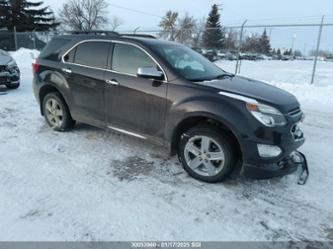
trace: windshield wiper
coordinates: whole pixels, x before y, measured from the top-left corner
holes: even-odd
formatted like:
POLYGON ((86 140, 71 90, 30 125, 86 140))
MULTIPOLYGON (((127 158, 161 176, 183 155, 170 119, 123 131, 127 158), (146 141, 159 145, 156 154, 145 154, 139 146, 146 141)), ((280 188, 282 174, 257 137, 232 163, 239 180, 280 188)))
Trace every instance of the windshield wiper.
POLYGON ((228 73, 222 73, 224 74, 220 74, 212 78, 203 78, 191 79, 191 81, 196 82, 210 81, 218 79, 231 78, 232 78, 236 75, 228 73))
POLYGON ((212 79, 221 79, 228 78, 232 78, 236 75, 228 73, 225 73, 218 75, 212 79))

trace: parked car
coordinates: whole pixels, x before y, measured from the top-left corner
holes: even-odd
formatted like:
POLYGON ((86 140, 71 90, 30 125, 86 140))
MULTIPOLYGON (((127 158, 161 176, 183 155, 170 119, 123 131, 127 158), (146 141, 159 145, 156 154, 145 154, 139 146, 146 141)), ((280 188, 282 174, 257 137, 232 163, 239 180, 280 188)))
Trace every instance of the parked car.
POLYGON ((8 88, 11 89, 15 89, 19 87, 20 83, 20 71, 15 61, 10 55, 7 51, 0 50, 0 85, 4 85, 8 88))
POLYGON ((33 64, 33 87, 35 96, 40 106, 40 110, 50 127, 57 131, 65 131, 73 128, 76 121, 126 134, 145 140, 149 140, 168 147, 172 156, 176 153, 185 170, 194 178, 208 182, 215 182, 223 180, 235 169, 238 162, 242 165, 241 174, 258 179, 288 174, 295 171, 297 167, 296 151, 305 141, 304 137, 299 125, 303 117, 299 102, 292 94, 270 85, 254 80, 233 75, 224 71, 190 48, 177 43, 149 38, 128 37, 113 33, 101 36, 97 33, 60 36, 55 37, 43 50, 33 64))
POLYGON ((245 60, 250 60, 254 61, 259 59, 257 55, 257 54, 249 52, 245 52, 247 53, 240 53, 240 59, 245 60))

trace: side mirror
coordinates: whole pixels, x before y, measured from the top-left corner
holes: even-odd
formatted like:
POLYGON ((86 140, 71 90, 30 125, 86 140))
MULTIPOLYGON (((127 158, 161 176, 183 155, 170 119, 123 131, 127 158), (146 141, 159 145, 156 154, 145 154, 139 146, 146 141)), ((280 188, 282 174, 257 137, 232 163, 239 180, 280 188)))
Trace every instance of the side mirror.
POLYGON ((140 67, 137 72, 137 76, 140 77, 148 79, 163 80, 164 76, 163 73, 156 68, 154 67, 140 67))

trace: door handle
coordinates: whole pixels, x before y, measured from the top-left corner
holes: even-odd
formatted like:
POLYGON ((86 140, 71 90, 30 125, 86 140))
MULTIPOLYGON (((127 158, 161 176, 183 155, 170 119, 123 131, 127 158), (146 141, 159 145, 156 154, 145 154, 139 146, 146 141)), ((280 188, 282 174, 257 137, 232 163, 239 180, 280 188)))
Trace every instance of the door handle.
POLYGON ((67 68, 63 68, 62 71, 66 73, 71 74, 72 72, 73 71, 67 68))
POLYGON ((105 80, 106 83, 111 85, 118 86, 119 84, 116 80, 112 79, 113 80, 105 80))

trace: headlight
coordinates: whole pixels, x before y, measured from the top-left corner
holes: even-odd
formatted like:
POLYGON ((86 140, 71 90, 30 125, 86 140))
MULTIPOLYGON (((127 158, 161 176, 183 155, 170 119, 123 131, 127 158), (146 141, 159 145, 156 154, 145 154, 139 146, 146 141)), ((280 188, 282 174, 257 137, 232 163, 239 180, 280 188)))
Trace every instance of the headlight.
POLYGON ((286 124, 286 120, 284 116, 280 111, 273 107, 259 103, 246 103, 246 106, 249 112, 260 122, 266 126, 270 127, 281 126, 285 125, 286 124))

